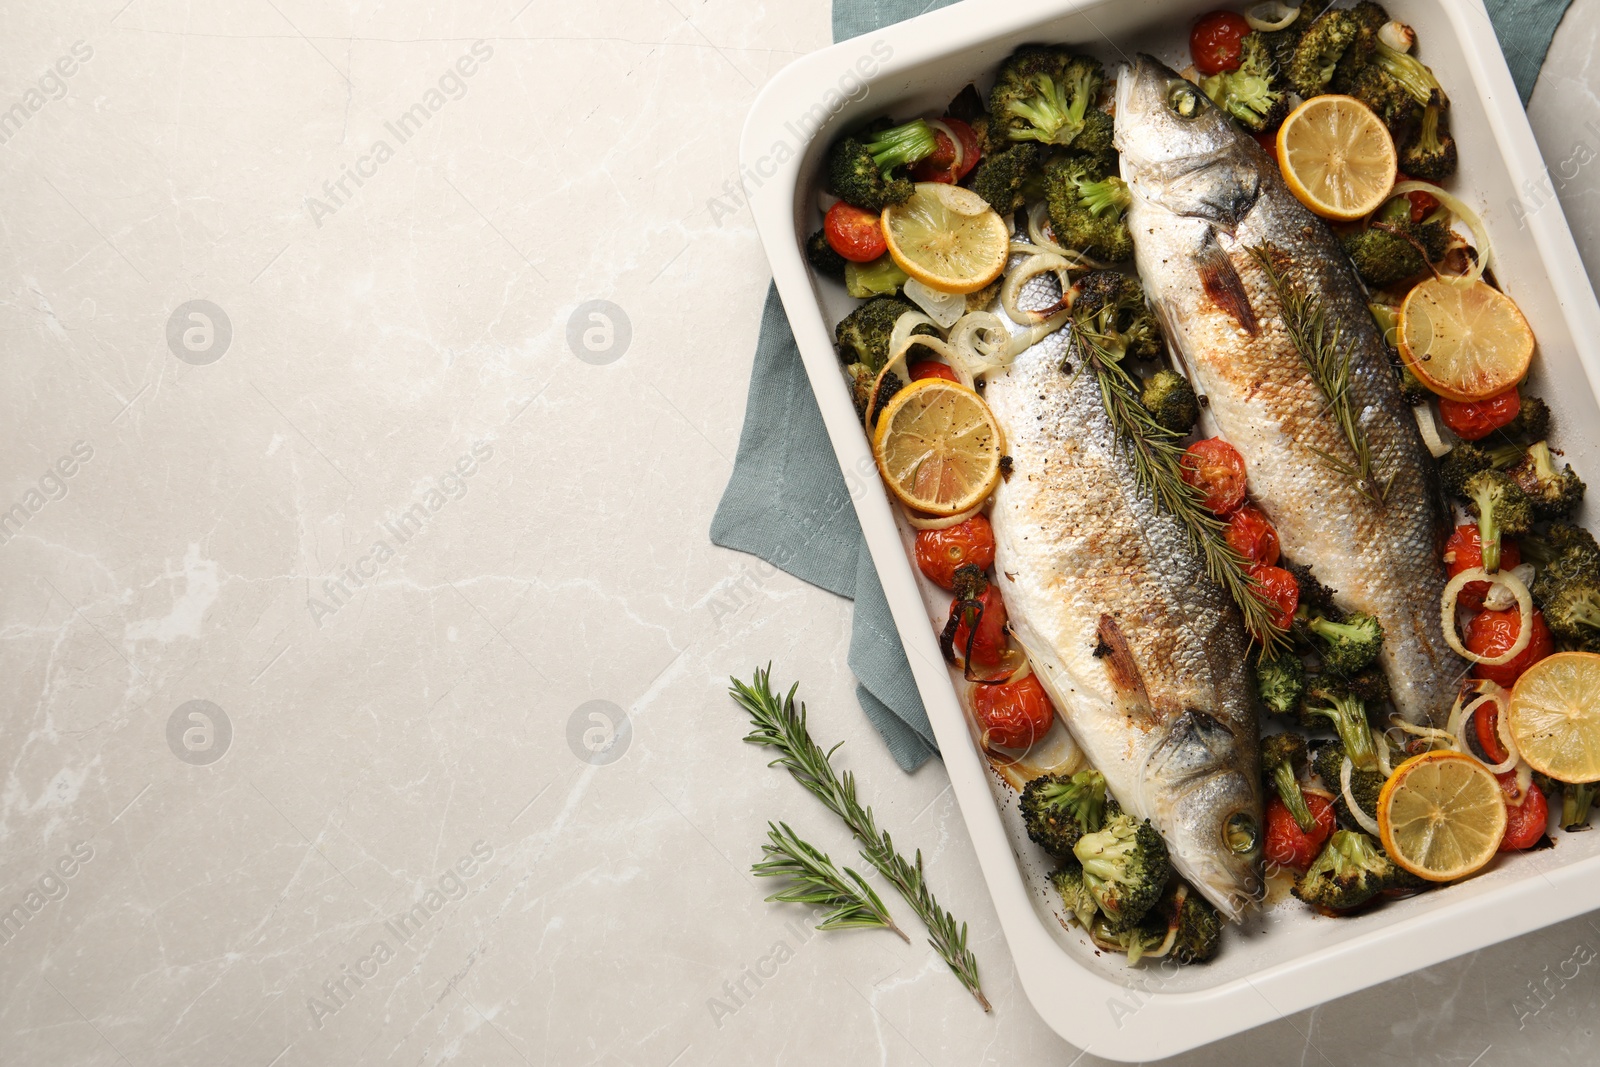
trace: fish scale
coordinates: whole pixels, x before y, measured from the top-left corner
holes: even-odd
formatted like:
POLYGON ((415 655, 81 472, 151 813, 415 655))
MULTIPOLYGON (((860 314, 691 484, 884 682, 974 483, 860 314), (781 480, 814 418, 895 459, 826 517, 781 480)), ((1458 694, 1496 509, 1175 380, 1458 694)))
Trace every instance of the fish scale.
POLYGON ((1242 814, 1259 835, 1262 808, 1257 711, 1242 620, 1228 597, 1211 582, 1181 523, 1159 511, 1138 483, 1130 454, 1106 416, 1095 375, 1068 348, 1065 330, 1024 352, 1004 371, 990 376, 984 395, 1005 433, 1013 470, 994 495, 991 519, 996 541, 996 570, 1014 632, 1070 731, 1127 812, 1150 821, 1165 840, 1177 871, 1230 918, 1237 919, 1259 892, 1259 845, 1240 853, 1228 847, 1229 820, 1242 814))
POLYGON ((1372 614, 1385 630, 1381 658, 1396 708, 1410 721, 1443 724, 1468 667, 1445 643, 1439 600, 1447 578, 1440 554, 1450 521, 1436 469, 1395 380, 1388 352, 1366 305, 1365 293, 1335 235, 1292 195, 1271 158, 1202 95, 1192 117, 1179 116, 1168 101, 1193 88, 1160 62, 1143 55, 1119 77, 1117 140, 1133 199, 1128 218, 1145 291, 1221 433, 1245 457, 1250 495, 1272 520, 1285 558, 1310 566, 1341 608, 1372 614), (1321 301, 1328 321, 1354 349, 1350 390, 1382 494, 1365 490, 1327 459, 1353 464, 1354 454, 1282 320, 1278 299, 1251 248, 1275 247, 1280 272, 1321 301))

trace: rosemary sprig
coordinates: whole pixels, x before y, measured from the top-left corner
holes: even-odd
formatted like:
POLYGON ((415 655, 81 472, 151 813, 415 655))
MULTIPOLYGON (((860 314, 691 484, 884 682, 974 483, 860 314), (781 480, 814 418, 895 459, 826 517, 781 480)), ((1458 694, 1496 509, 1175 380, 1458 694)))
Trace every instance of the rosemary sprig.
POLYGON ((765 859, 751 867, 757 877, 785 878, 790 884, 765 900, 816 905, 831 909, 816 928, 820 930, 855 928, 888 928, 909 944, 909 938, 895 923, 881 900, 856 871, 846 868, 841 872, 825 854, 801 839, 784 823, 769 824, 769 843, 762 846, 765 859))
POLYGON ((1271 244, 1248 248, 1280 302, 1284 326, 1325 400, 1353 456, 1353 463, 1318 449, 1310 449, 1332 469, 1353 479, 1361 493, 1379 504, 1385 500, 1392 478, 1380 484, 1372 476, 1373 459, 1369 442, 1359 422, 1359 412, 1350 390, 1356 345, 1353 339, 1346 343, 1340 326, 1329 324, 1322 299, 1280 271, 1276 257, 1283 253, 1271 244))
POLYGON ((1140 400, 1140 385, 1121 363, 1121 357, 1109 349, 1098 331, 1074 320, 1072 330, 1085 363, 1095 374, 1105 411, 1118 437, 1129 445, 1137 481, 1160 509, 1179 519, 1193 547, 1201 554, 1209 577, 1238 605, 1249 633, 1268 650, 1286 643, 1287 632, 1275 625, 1275 610, 1260 594, 1256 581, 1247 573, 1247 561, 1225 541, 1225 524, 1204 507, 1203 493, 1182 478, 1183 435, 1159 425, 1140 400))
POLYGON ((920 849, 911 863, 896 850, 888 832, 877 829, 871 808, 859 803, 853 772, 836 773, 829 760, 838 747, 825 751, 809 735, 804 705, 796 703, 797 684, 781 699, 770 689, 770 669, 757 671, 750 685, 731 678, 731 696, 751 717, 754 728, 745 741, 774 749, 780 754, 768 765, 781 766, 844 822, 862 846, 862 856, 888 880, 922 920, 930 934, 929 943, 988 1013, 992 1008, 981 990, 977 960, 967 946, 967 928, 939 905, 927 886, 920 849))

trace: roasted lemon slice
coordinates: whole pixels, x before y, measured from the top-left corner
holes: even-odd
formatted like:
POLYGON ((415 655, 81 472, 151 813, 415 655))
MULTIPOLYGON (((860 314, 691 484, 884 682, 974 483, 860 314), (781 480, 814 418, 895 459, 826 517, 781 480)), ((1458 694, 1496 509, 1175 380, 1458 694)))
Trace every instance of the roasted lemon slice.
POLYGON ((1600 655, 1584 652, 1564 652, 1545 658, 1523 673, 1516 682, 1509 705, 1509 726, 1519 752, 1533 769, 1563 782, 1582 783, 1600 780, 1600 655))
POLYGON ((1434 882, 1449 882, 1477 871, 1494 858, 1504 834, 1507 818, 1504 795, 1497 779, 1476 758, 1454 751, 1432 751, 1410 758, 1398 767, 1379 793, 1377 817, 1382 845, 1396 863, 1419 877, 1434 882))
POLYGON ((874 440, 874 453, 880 473, 894 494, 909 507, 933 516, 953 515, 980 504, 998 484, 1004 437, 988 406, 973 390, 939 377, 915 381, 894 396, 880 417, 874 440))
POLYGON ((1331 220, 1352 221, 1372 213, 1388 199, 1397 175, 1397 156, 1393 139, 1383 122, 1371 109, 1351 96, 1325 95, 1312 98, 1293 111, 1280 127, 1277 137, 1278 156, 1284 178, 1293 194, 1317 215, 1331 220))
POLYGON ((891 259, 912 278, 941 293, 966 294, 983 289, 1002 274, 1009 254, 1010 235, 1005 223, 980 196, 966 189, 944 183, 918 183, 910 199, 885 208, 881 217, 891 259))
POLYGON ((1438 276, 1413 286, 1402 306, 1399 324, 1399 348, 1405 363, 1424 385, 1441 396, 1463 402, 1487 399, 1515 385, 1526 375, 1534 352, 1535 336, 1516 304, 1508 296, 1483 281, 1438 276))

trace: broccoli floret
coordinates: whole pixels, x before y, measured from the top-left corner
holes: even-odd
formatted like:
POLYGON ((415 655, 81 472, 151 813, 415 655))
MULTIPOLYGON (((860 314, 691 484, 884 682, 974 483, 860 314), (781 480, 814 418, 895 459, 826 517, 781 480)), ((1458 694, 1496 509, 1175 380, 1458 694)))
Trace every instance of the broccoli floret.
POLYGON ((1025 787, 1020 800, 1020 807, 1029 838, 1061 860, 1070 857, 1074 847, 1083 834, 1100 830, 1105 817, 1106 789, 1103 774, 1087 768, 1072 775, 1048 775, 1033 779, 1025 787))
POLYGON ((1138 821, 1123 811, 1107 815, 1105 823, 1099 831, 1083 835, 1074 847, 1074 854, 1083 867, 1085 882, 1112 930, 1125 930, 1139 922, 1160 898, 1171 870, 1166 846, 1148 820, 1138 821))
POLYGON ((1600 783, 1563 783, 1561 791, 1562 800, 1560 824, 1564 831, 1575 832, 1588 829, 1590 814, 1600 787, 1600 783))
POLYGON ((1192 431, 1199 417, 1198 399, 1192 386, 1185 377, 1169 369, 1158 370, 1144 384, 1140 401, 1159 425, 1174 433, 1186 435, 1192 431))
POLYGON ((827 167, 829 191, 854 206, 876 212, 891 204, 900 203, 910 198, 914 187, 908 179, 894 176, 893 172, 897 167, 908 165, 933 154, 937 149, 937 139, 931 127, 922 118, 903 125, 843 138, 830 149, 827 167))
POLYGON ((1551 420, 1550 409, 1543 400, 1535 396, 1522 396, 1517 414, 1510 423, 1500 429, 1499 433, 1513 440, 1530 441, 1545 440, 1549 435, 1551 420))
POLYGON ((1376 619, 1364 613, 1356 612, 1347 615, 1343 621, 1338 622, 1319 616, 1309 620, 1308 628, 1320 640, 1318 646, 1325 668, 1335 674, 1347 678, 1362 672, 1376 660, 1382 645, 1383 631, 1376 619))
POLYGON ((1129 964, 1135 964, 1147 954, 1165 943, 1169 933, 1169 926, 1157 909, 1153 909, 1138 923, 1121 926, 1102 916, 1095 919, 1090 929, 1091 937, 1097 946, 1105 951, 1126 953, 1129 964))
POLYGON ((1062 859, 1062 866, 1052 873, 1050 877, 1068 913, 1085 929, 1089 929, 1098 912, 1098 906, 1085 881, 1082 865, 1070 854, 1062 859))
MULTIPOLYGON (((835 331, 836 344, 842 360, 846 365, 865 364, 875 375, 888 360, 890 339, 895 325, 901 316, 917 310, 909 303, 896 298, 884 296, 875 298, 858 307, 837 324, 835 331)), ((913 334, 933 334, 937 331, 925 323, 912 330, 913 334)))
POLYGON ((1575 579, 1562 584, 1543 603, 1543 613, 1551 631, 1557 637, 1583 650, 1591 651, 1600 650, 1600 583, 1575 579))
POLYGON ((1340 829, 1334 833, 1310 868, 1296 880, 1293 892, 1296 897, 1320 910, 1339 912, 1347 911, 1366 903, 1396 880, 1396 867, 1375 840, 1363 833, 1340 829))
POLYGON ((1421 250, 1409 240, 1390 229, 1378 226, 1369 226, 1346 233, 1342 238, 1342 244, 1363 282, 1372 289, 1379 289, 1408 279, 1426 270, 1428 263, 1421 250))
POLYGON ((1424 109, 1422 118, 1412 135, 1404 140, 1399 147, 1399 166, 1411 176, 1428 181, 1440 181, 1456 173, 1458 166, 1458 150, 1456 142, 1449 130, 1449 105, 1441 101, 1429 103, 1424 109))
POLYGON ((1264 737, 1261 742, 1261 759, 1264 775, 1303 832, 1310 833, 1315 827, 1315 820, 1307 805, 1298 780, 1301 768, 1305 767, 1307 756, 1307 745, 1304 737, 1296 733, 1283 733, 1264 737))
POLYGON ((1199 84, 1209 98, 1249 131, 1258 133, 1274 129, 1289 112, 1289 93, 1280 84, 1277 68, 1267 44, 1259 33, 1250 33, 1241 41, 1241 65, 1235 71, 1226 71, 1203 78, 1199 84))
POLYGON ((1587 531, 1566 523, 1553 523, 1544 536, 1525 535, 1518 540, 1525 558, 1539 565, 1538 574, 1531 588, 1535 600, 1542 606, 1550 602, 1561 589, 1573 583, 1600 586, 1600 551, 1587 531))
POLYGON ((1181 964, 1208 962, 1215 957, 1220 946, 1223 923, 1219 912, 1197 892, 1192 891, 1186 883, 1174 879, 1160 909, 1169 913, 1169 927, 1175 919, 1177 928, 1172 950, 1173 957, 1181 964))
POLYGON ((1548 443, 1541 440, 1528 447, 1520 461, 1510 468, 1508 475, 1524 492, 1532 503, 1535 514, 1541 518, 1562 518, 1580 504, 1585 492, 1585 485, 1569 465, 1558 471, 1555 466, 1548 443))
POLYGON ((1098 60, 1055 47, 1024 46, 1003 63, 990 96, 990 115, 995 127, 1002 130, 1010 141, 1032 141, 1060 147, 1069 146, 1084 127, 1086 114, 1093 108, 1103 83, 1103 71, 1098 60))
POLYGON ((840 281, 844 280, 848 261, 838 254, 827 241, 824 231, 820 230, 807 239, 805 250, 806 257, 814 269, 821 275, 840 281))
MULTIPOLYGON (((1333 10, 1314 20, 1301 34, 1285 70, 1288 79, 1300 96, 1308 98, 1323 93, 1332 79, 1340 61, 1357 36, 1359 25, 1349 11, 1333 10)), ((1302 12, 1301 21, 1307 17, 1302 12)))
POLYGON ((1370 62, 1399 83, 1418 104, 1425 105, 1435 102, 1445 103, 1442 87, 1430 69, 1409 52, 1402 52, 1376 39, 1370 62))
POLYGON ((1094 271, 1078 281, 1072 303, 1072 317, 1075 328, 1084 334, 1111 359, 1119 361, 1126 357, 1142 360, 1152 359, 1163 353, 1164 341, 1156 316, 1147 304, 1142 286, 1137 278, 1115 271, 1094 271))
POLYGON ((1534 506, 1519 486, 1502 472, 1487 470, 1468 477, 1463 487, 1468 507, 1477 519, 1482 547, 1484 569, 1491 574, 1499 570, 1501 539, 1503 535, 1514 536, 1525 533, 1532 527, 1534 506))
POLYGON ((1037 144, 1023 143, 1007 147, 998 152, 984 156, 975 171, 971 189, 980 196, 997 212, 1005 216, 1026 204, 1025 187, 1038 171, 1041 151, 1037 144))
POLYGON ((1344 688, 1352 695, 1366 704, 1369 709, 1376 708, 1390 699, 1390 689, 1386 676, 1380 667, 1373 665, 1360 672, 1339 680, 1344 688))
POLYGON ((1299 601, 1301 605, 1332 615, 1337 611, 1333 603, 1334 590, 1330 590, 1314 576, 1312 566, 1298 564, 1292 561, 1282 560, 1279 565, 1294 575, 1300 591, 1299 601))
POLYGON ((868 300, 874 297, 896 295, 909 278, 888 254, 865 264, 847 262, 844 273, 844 281, 848 294, 857 299, 868 300))
MULTIPOLYGON (((1366 703, 1345 686, 1323 677, 1309 687, 1301 714, 1303 723, 1309 727, 1324 719, 1332 725, 1340 740, 1344 754, 1348 755, 1356 769, 1372 771, 1377 767, 1377 760, 1366 703)), ((1333 789, 1337 789, 1338 779, 1335 775, 1333 789)))
POLYGON ((1110 173, 1118 168, 1118 154, 1114 144, 1115 126, 1114 118, 1102 110, 1092 109, 1085 116, 1083 127, 1072 141, 1068 154, 1091 168, 1097 173, 1110 173))
POLYGON ((905 385, 900 377, 893 373, 886 374, 876 388, 876 404, 872 403, 874 384, 877 380, 878 373, 864 363, 856 363, 845 368, 850 377, 852 399, 859 418, 864 420, 870 406, 878 416, 882 414, 889 400, 905 385))
MULTIPOLYGON (((1348 829, 1359 829, 1360 825, 1343 799, 1340 772, 1346 753, 1341 742, 1326 742, 1317 746, 1312 755, 1312 765, 1325 788, 1333 795, 1338 823, 1348 829)), ((1352 760, 1351 794, 1366 815, 1375 817, 1378 797, 1387 779, 1380 771, 1356 768, 1352 760)))
POLYGON ((1052 230, 1058 242, 1070 248, 1080 249, 1091 256, 1109 261, 1123 261, 1133 257, 1133 242, 1124 217, 1131 198, 1126 185, 1119 177, 1097 173, 1080 159, 1064 158, 1053 163, 1046 170, 1046 200, 1052 230))
POLYGON ((1441 480, 1446 491, 1456 497, 1465 498, 1467 494, 1466 484, 1475 475, 1493 468, 1492 458, 1486 449, 1470 442, 1463 442, 1454 446, 1440 461, 1441 480))
POLYGON ((1306 687, 1306 678, 1304 665, 1298 655, 1291 652, 1284 652, 1272 658, 1261 656, 1256 667, 1256 684, 1262 702, 1269 712, 1276 714, 1288 714, 1296 710, 1304 696, 1306 687))

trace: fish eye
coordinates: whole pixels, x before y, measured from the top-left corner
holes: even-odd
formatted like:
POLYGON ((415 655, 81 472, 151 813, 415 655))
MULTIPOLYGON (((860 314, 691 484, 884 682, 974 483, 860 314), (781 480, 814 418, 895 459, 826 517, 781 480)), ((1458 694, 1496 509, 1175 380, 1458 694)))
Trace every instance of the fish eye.
POLYGON ((1236 812, 1226 821, 1223 832, 1224 844, 1231 851, 1237 854, 1247 854, 1255 849, 1259 836, 1258 824, 1252 816, 1244 812, 1236 812))
POLYGON ((1198 94, 1192 85, 1186 82, 1179 82, 1173 86, 1169 92, 1167 103, 1170 110, 1180 117, 1191 118, 1196 114, 1199 108, 1198 94))

